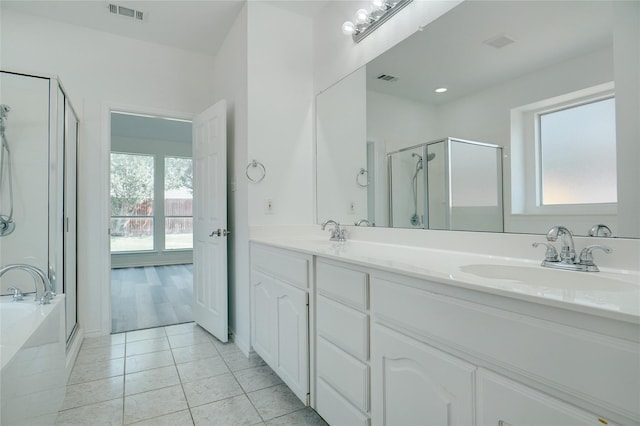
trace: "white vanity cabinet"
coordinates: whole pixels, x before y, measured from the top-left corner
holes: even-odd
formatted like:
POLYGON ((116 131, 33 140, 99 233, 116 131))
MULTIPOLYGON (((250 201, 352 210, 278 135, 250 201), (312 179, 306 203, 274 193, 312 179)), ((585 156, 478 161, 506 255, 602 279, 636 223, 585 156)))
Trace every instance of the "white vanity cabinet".
POLYGON ((316 262, 316 286, 317 290, 316 309, 316 401, 316 410, 330 425, 369 425, 370 397, 369 330, 369 274, 361 268, 318 258, 316 262))
MULTIPOLYGON (((425 275, 394 270, 362 261, 363 257, 343 261, 327 254, 308 255, 252 242, 252 343, 254 348, 302 400, 310 387, 312 406, 330 425, 474 425, 478 426, 589 425, 640 425, 640 326, 633 319, 575 309, 570 305, 522 299, 452 282, 440 282, 425 275)), ((597 292, 587 292, 579 297, 597 297, 597 292)))
POLYGON ((303 402, 308 405, 309 387, 309 318, 308 307, 312 258, 298 253, 257 244, 251 244, 251 287, 252 297, 251 338, 253 348, 303 402))
MULTIPOLYGON (((454 291, 456 297, 446 294, 450 289, 440 284, 382 272, 372 272, 370 310, 372 325, 371 352, 372 366, 372 421, 374 425, 443 424, 472 424, 487 425, 592 425, 620 423, 637 424, 640 386, 640 359, 638 343, 584 329, 579 322, 587 319, 565 311, 553 321, 523 314, 529 307, 467 291, 454 291)), ((618 324, 611 323, 609 329, 613 331, 618 324)), ((546 313, 553 317, 553 309, 546 313)))

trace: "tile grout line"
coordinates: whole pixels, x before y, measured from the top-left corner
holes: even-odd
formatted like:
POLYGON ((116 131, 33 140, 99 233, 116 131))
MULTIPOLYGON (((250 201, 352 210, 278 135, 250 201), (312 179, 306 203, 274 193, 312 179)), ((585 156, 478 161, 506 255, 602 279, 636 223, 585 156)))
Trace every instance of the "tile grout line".
MULTIPOLYGON (((169 342, 170 349, 171 355, 173 362, 174 367, 178 376, 179 383, 182 390, 185 401, 189 415, 191 419, 193 425, 195 425, 195 420, 191 411, 191 409, 186 393, 184 389, 184 384, 182 378, 178 369, 177 364, 173 351, 174 348, 171 347, 171 343, 169 342)), ((166 328, 164 328, 165 334, 167 337, 168 342, 169 340, 169 336, 166 331, 166 328)))

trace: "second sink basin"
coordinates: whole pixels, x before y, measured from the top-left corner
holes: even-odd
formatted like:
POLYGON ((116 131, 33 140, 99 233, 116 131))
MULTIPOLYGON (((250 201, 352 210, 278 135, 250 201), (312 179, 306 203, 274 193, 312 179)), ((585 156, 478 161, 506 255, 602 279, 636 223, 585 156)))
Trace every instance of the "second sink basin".
POLYGON ((566 290, 610 292, 636 292, 640 291, 640 285, 633 281, 635 277, 620 274, 583 272, 555 270, 538 267, 519 266, 488 264, 470 264, 460 266, 459 271, 484 278, 513 281, 539 287, 554 288, 566 290))

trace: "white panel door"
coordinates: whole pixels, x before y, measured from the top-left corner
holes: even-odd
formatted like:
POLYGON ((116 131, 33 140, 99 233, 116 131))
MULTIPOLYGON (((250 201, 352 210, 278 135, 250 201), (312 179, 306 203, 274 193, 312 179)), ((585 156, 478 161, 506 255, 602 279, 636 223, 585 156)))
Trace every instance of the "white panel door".
POLYGON ((227 234, 226 157, 226 103, 223 99, 196 117, 193 122, 194 208, 194 293, 193 310, 194 320, 222 342, 228 341, 227 234))
POLYGON ((416 340, 409 338, 375 323, 372 328, 371 360, 372 364, 372 424, 381 425, 425 426, 430 425, 473 425, 473 410, 474 366, 416 340))

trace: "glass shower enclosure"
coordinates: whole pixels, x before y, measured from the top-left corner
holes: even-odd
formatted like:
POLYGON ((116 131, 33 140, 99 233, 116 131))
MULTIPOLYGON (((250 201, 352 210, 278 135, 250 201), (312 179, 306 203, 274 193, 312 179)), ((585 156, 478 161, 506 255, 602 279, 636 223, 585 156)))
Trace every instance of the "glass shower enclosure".
POLYGON ((502 232, 504 228, 503 222, 502 147, 492 144, 450 137, 402 149, 387 154, 387 162, 389 181, 389 219, 391 227, 449 230, 460 230, 502 232))
MULTIPOLYGON (((76 273, 76 165, 78 141, 78 118, 59 80, 51 76, 30 75, 0 70, 0 103, 2 111, 2 150, 0 174, 0 213, 2 217, 0 229, 0 266, 19 263, 29 264, 47 272, 57 293, 65 293, 66 329, 67 343, 71 341, 77 326, 76 273)), ((33 292, 33 283, 27 274, 10 272, 3 276, 3 281, 19 286, 24 292, 33 292)), ((5 295, 9 286, 3 284, 0 288, 0 294, 5 295)))

